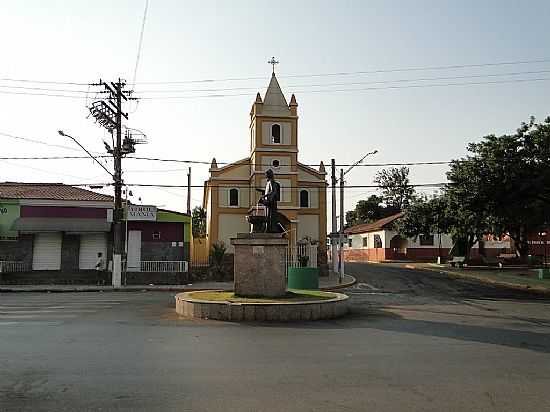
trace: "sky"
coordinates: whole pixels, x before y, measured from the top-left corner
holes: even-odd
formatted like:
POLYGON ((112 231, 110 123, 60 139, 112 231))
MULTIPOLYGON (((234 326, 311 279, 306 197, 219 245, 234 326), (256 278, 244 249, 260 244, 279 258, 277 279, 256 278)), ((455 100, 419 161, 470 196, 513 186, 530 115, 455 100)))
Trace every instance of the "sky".
MULTIPOLYGON (((391 163, 445 161, 465 156, 467 144, 489 134, 511 133, 532 114, 541 120, 549 114, 550 56, 548 49, 549 1, 260 1, 203 1, 149 0, 134 90, 140 100, 129 102, 127 126, 144 131, 150 143, 137 146, 137 156, 206 161, 231 162, 249 155, 249 111, 257 91, 264 95, 271 73, 270 56, 280 61, 275 70, 287 101, 294 92, 299 105, 299 161, 308 164, 328 163, 350 164, 372 150, 378 150, 366 163, 391 163)), ((96 99, 99 88, 87 84, 122 77, 132 87, 146 0, 0 1, 0 153, 0 157, 67 156, 84 154, 71 140, 56 133, 60 129, 73 136, 94 153, 104 153, 102 141, 111 137, 89 117, 87 106, 96 99), (46 142, 51 146, 9 137, 5 134, 46 142), (38 96, 27 93, 55 94, 72 97, 38 96), (6 79, 33 80, 15 82, 6 79)), ((0 181, 49 182, 80 184, 109 182, 111 177, 90 159, 66 160, 0 160, 0 181)), ((186 185, 187 164, 124 160, 125 183, 186 185)), ((133 201, 181 211, 186 211, 186 189, 132 187, 133 201)), ((446 166, 411 166, 410 177, 413 184, 446 182, 446 166)), ((347 175, 346 185, 371 185, 379 167, 357 167, 347 175)), ((376 192, 373 188, 348 188, 345 193, 345 210, 353 208, 356 202, 376 192)), ((200 187, 208 176, 208 165, 192 165, 192 184, 200 187)), ((192 206, 202 204, 202 188, 192 189, 192 206)), ((418 189, 423 193, 432 193, 431 189, 418 189)))

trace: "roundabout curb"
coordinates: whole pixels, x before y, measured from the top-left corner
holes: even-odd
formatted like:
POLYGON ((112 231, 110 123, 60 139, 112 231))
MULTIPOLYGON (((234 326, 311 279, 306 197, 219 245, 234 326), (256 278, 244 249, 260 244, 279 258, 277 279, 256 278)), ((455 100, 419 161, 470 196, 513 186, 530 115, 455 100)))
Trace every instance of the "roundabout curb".
POLYGON ((252 302, 248 303, 223 301, 211 301, 192 298, 190 291, 176 295, 176 313, 189 318, 218 320, 235 322, 248 321, 277 321, 281 322, 322 320, 338 318, 348 313, 349 309, 347 303, 349 297, 341 293, 333 292, 334 298, 322 300, 295 302, 252 302))

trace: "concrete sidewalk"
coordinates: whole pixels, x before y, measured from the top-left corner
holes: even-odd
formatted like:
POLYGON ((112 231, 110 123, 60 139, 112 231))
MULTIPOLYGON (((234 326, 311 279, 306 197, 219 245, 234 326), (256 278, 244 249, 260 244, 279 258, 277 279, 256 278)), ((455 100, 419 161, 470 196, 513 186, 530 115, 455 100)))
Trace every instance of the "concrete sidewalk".
MULTIPOLYGON (((118 288, 107 285, 103 286, 89 285, 0 285, 0 293, 31 292, 61 293, 66 292, 119 292, 124 291, 129 292, 152 291, 172 291, 176 292, 213 289, 233 291, 233 282, 219 282, 211 281, 209 282, 200 282, 178 285, 129 285, 118 288)), ((320 290, 329 290, 340 289, 352 286, 357 281, 354 277, 346 274, 340 283, 338 275, 331 275, 327 277, 320 277, 319 281, 320 290)))
POLYGON ((510 288, 534 291, 550 295, 550 279, 538 279, 536 270, 525 267, 505 267, 501 269, 489 267, 475 266, 470 266, 462 268, 453 268, 447 265, 440 265, 433 263, 409 263, 402 266, 405 268, 412 269, 423 269, 438 272, 450 276, 510 288))

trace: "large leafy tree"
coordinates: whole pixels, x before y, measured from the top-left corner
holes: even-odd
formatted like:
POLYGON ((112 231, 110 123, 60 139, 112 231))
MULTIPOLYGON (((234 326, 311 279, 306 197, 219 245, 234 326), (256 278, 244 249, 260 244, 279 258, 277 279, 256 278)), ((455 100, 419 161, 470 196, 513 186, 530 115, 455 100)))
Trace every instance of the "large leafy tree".
POLYGON ((454 238, 454 254, 468 256, 471 248, 484 234, 509 235, 514 241, 519 254, 525 258, 529 251, 527 239, 529 234, 548 226, 550 218, 549 208, 550 198, 550 118, 539 124, 533 118, 527 123, 523 123, 515 134, 498 136, 492 135, 485 136, 480 142, 468 145, 469 156, 453 161, 447 174, 449 183, 439 200, 417 199, 406 208, 407 214, 400 225, 403 233, 410 236, 415 236, 438 226, 454 238), (433 217, 442 215, 444 219, 436 224, 433 217))
POLYGON ((539 125, 532 117, 528 123, 523 123, 515 134, 498 136, 492 135, 485 136, 481 142, 469 144, 468 149, 473 155, 463 161, 454 163, 448 175, 449 180, 453 183, 449 189, 450 193, 460 192, 462 195, 471 190, 475 196, 476 207, 471 209, 480 212, 489 226, 488 231, 497 234, 508 234, 515 242, 516 247, 521 256, 525 257, 529 252, 527 240, 528 234, 540 230, 547 222, 548 218, 546 210, 550 199, 549 193, 550 173, 548 169, 550 165, 550 119, 539 125))
POLYGON ((382 192, 382 198, 386 206, 398 211, 400 211, 407 207, 408 205, 414 197, 415 193, 414 187, 410 185, 409 176, 409 168, 405 167, 396 168, 384 169, 378 172, 373 181, 378 185, 382 192))

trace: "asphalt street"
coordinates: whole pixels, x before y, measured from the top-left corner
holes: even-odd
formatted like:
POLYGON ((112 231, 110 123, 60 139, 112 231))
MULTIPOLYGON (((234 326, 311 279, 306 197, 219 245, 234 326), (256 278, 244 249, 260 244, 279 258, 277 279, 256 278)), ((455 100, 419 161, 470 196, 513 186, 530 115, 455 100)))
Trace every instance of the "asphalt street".
POLYGON ((358 284, 346 291, 351 295, 352 314, 342 320, 285 324, 231 323, 182 319, 174 313, 174 292, 85 293, 26 293, 0 294, 0 411, 416 411, 550 411, 550 301, 531 294, 454 280, 433 272, 403 269, 388 265, 347 265, 347 271, 358 278, 358 284))

